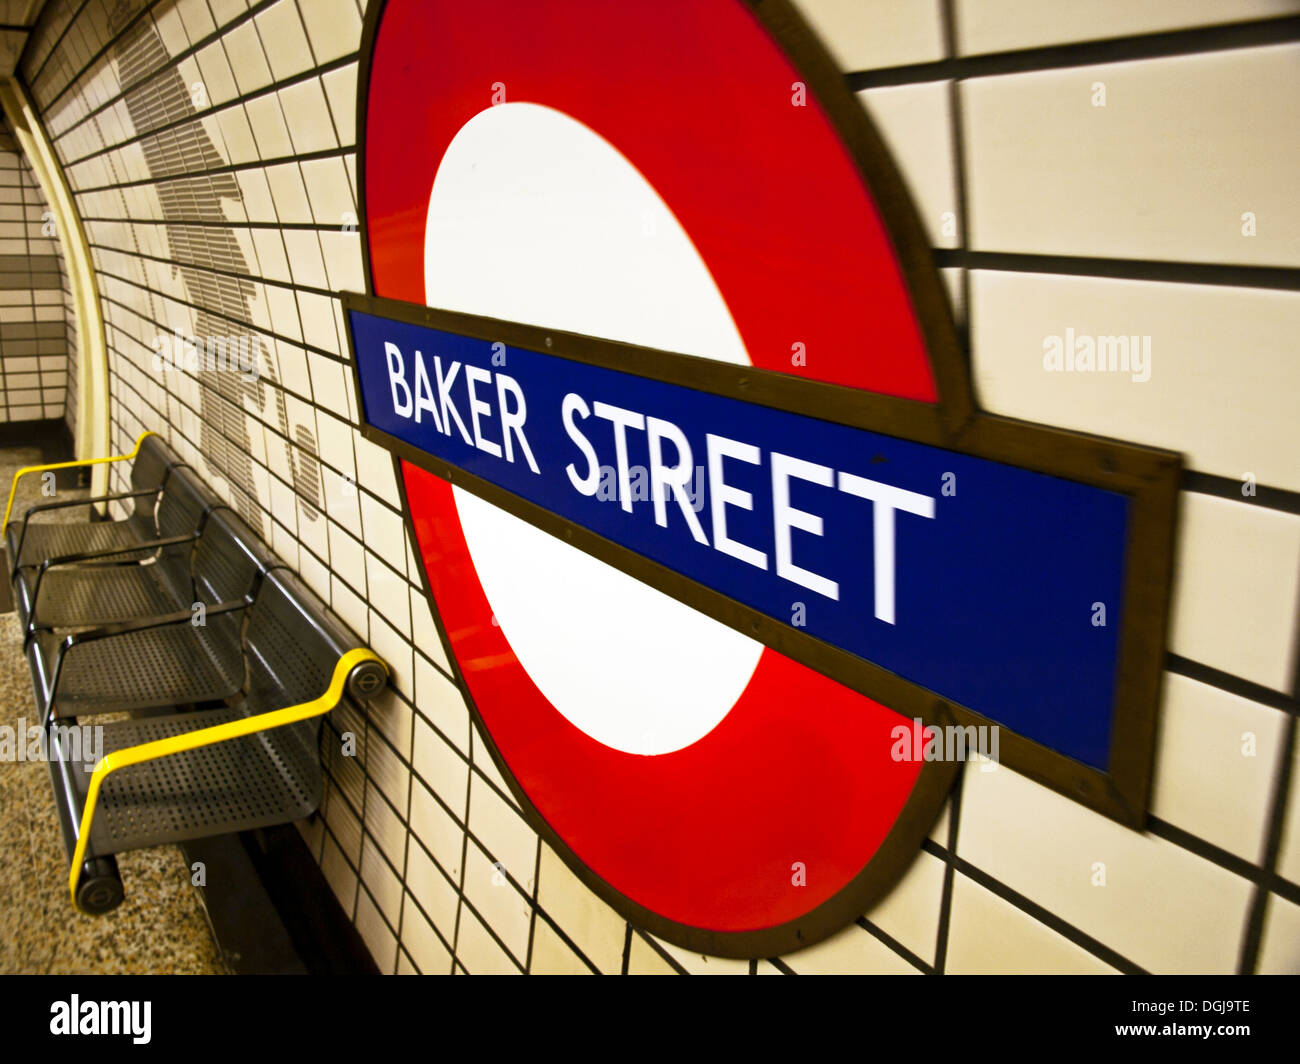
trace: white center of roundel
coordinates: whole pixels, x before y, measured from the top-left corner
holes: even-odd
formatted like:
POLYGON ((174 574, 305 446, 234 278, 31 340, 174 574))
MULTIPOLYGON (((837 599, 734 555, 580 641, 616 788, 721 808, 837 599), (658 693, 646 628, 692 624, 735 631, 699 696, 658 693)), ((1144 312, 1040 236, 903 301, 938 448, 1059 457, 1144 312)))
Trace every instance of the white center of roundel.
MULTIPOLYGON (((745 364, 750 362, 725 303, 696 249, 654 189, 627 159, 593 130, 557 110, 534 104, 508 103, 488 108, 471 119, 452 140, 435 177, 426 226, 424 270, 427 305, 745 364)), ((454 497, 475 569, 501 628, 526 672, 558 712, 587 735, 619 751, 650 755, 680 750, 705 736, 725 717, 748 684, 763 648, 760 644, 456 487, 454 497)))

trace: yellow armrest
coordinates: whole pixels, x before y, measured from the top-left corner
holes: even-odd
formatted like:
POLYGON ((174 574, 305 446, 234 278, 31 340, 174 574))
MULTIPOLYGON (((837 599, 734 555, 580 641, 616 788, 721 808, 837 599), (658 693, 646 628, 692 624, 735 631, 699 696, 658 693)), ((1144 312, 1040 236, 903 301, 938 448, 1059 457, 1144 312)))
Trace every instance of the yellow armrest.
POLYGON ((101 785, 110 772, 135 764, 226 741, 326 714, 334 708, 341 699, 348 675, 356 666, 366 661, 377 661, 387 672, 388 666, 375 652, 367 648, 355 648, 342 655, 337 662, 329 685, 324 693, 312 701, 276 710, 115 751, 102 757, 93 770, 69 874, 69 888, 74 908, 79 879, 93 823, 94 814, 101 785))
POLYGON ((81 466, 95 465, 133 459, 136 457, 145 438, 156 433, 145 430, 137 440, 135 447, 130 453, 121 455, 22 467, 14 475, 0 532, 7 530, 16 491, 20 478, 31 472, 48 471, 81 466))

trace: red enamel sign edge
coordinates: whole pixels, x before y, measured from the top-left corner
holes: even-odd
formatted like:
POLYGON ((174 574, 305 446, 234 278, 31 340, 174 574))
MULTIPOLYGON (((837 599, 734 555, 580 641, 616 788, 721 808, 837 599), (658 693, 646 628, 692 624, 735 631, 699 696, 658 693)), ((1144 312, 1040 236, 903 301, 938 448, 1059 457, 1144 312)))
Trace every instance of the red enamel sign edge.
MULTIPOLYGON (((820 243, 837 250, 820 261, 816 351, 839 352, 819 362, 821 378, 878 394, 933 402, 945 424, 962 424, 974 407, 937 273, 910 201, 873 129, 823 50, 786 3, 720 2, 692 11, 691 35, 677 35, 667 23, 582 3, 565 5, 571 21, 557 29, 550 5, 524 5, 539 21, 516 20, 509 31, 474 4, 437 11, 441 52, 402 18, 428 19, 431 7, 393 1, 371 8, 363 44, 361 176, 368 287, 375 294, 423 305, 424 210, 443 149, 467 119, 482 109, 488 89, 465 40, 493 38, 491 66, 519 99, 548 104, 586 123, 628 155, 677 215, 711 269, 756 365, 789 370, 789 347, 770 338, 808 335, 809 305, 755 282, 750 257, 733 251, 713 200, 690 174, 676 174, 671 138, 662 129, 622 130, 620 116, 653 106, 691 119, 672 124, 671 136, 702 139, 728 154, 728 106, 751 109, 756 83, 788 97, 796 82, 807 84, 814 120, 782 137, 765 126, 764 138, 776 146, 772 165, 745 190, 744 209, 760 219, 780 217, 784 225, 762 227, 777 260, 820 243), (543 43, 547 30, 565 37, 631 96, 594 91, 543 43), (880 319, 900 361, 868 365, 836 337, 879 329, 880 319), (668 55, 694 78, 674 112, 662 67, 668 55), (708 56, 728 56, 716 93, 696 75, 708 56), (438 70, 437 85, 412 100, 410 71, 438 70), (791 197, 809 172, 818 174, 817 197, 791 197), (757 78, 736 57, 740 41, 756 56, 757 78), (400 166, 385 162, 389 145, 401 146, 400 166), (414 46, 425 62, 387 52, 414 46), (883 290, 892 296, 881 304, 862 297, 883 290), (805 174, 780 164, 795 157, 805 174), (696 105, 703 92, 715 106, 696 105)), ((867 777, 879 767, 862 764, 862 742, 906 718, 767 648, 750 686, 757 694, 712 734, 679 754, 630 760, 662 765, 636 772, 560 719, 519 667, 478 586, 447 481, 402 461, 400 481, 442 638, 494 759, 530 822, 586 883, 638 926, 686 947, 723 956, 772 956, 822 939, 860 915, 913 861, 950 785, 956 765, 893 763, 894 775, 837 806, 822 778, 841 779, 807 748, 770 741, 791 723, 774 691, 816 693, 820 716, 840 720, 845 772, 867 777), (821 831, 829 854, 846 835, 862 859, 817 864, 809 886, 791 887, 790 869, 801 853, 761 871, 769 890, 751 892, 748 909, 735 903, 740 883, 725 876, 767 832, 821 831), (545 789, 547 776, 591 783, 582 801, 559 801, 545 789), (716 786, 714 817, 704 816, 689 799, 702 778, 716 786), (621 844, 598 836, 652 824, 658 829, 621 844), (754 778, 771 780, 765 805, 753 794, 754 778)), ((735 201, 731 185, 711 195, 735 201)), ((731 129, 741 148, 746 131, 731 129)))

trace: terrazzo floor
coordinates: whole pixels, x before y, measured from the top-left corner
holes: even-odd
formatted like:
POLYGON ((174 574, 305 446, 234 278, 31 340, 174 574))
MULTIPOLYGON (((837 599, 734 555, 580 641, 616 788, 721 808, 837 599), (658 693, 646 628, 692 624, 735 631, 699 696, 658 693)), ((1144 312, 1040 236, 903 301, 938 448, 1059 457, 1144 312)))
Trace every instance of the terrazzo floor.
MULTIPOLYGON (((68 861, 60 835, 47 766, 42 762, 0 760, 0 974, 31 973, 64 974, 218 974, 225 971, 178 847, 168 846, 130 852, 117 857, 125 891, 124 904, 106 916, 90 917, 76 911, 67 894, 68 861)), ((39 721, 16 614, 0 614, 0 724, 16 730, 39 721)), ((21 466, 46 461, 38 447, 0 448, 0 489, 7 495, 14 471, 21 466)), ((39 477, 25 476, 14 505, 15 514, 39 499, 39 477)), ((67 519, 84 519, 85 509, 65 511, 67 519)), ((60 489, 60 498, 72 497, 70 490, 60 489)))

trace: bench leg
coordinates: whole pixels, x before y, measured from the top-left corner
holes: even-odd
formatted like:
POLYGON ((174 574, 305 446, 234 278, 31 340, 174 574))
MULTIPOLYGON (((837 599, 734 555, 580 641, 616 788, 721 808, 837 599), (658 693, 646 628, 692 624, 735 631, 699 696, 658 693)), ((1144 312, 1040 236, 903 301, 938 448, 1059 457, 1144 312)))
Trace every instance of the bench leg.
POLYGON ((81 875, 78 882, 76 904, 81 911, 90 915, 102 915, 116 908, 124 899, 124 890, 117 863, 113 856, 89 858, 83 862, 81 875))

